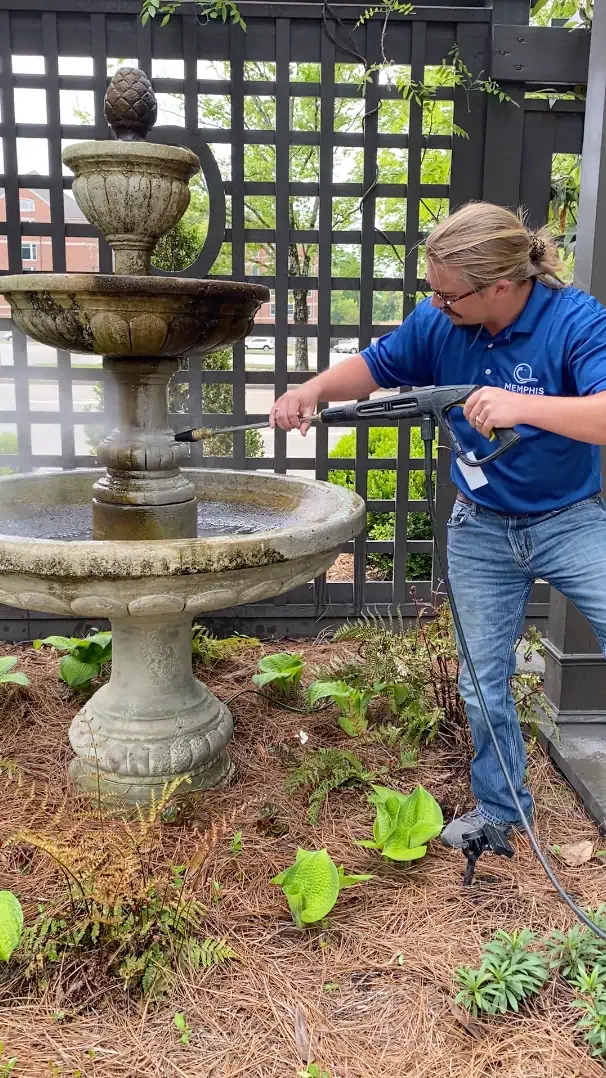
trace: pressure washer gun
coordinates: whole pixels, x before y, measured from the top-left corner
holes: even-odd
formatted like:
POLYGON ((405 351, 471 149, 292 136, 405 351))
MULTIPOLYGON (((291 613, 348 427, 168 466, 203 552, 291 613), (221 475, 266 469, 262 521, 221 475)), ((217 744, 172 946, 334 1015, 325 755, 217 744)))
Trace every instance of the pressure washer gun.
MULTIPOLYGON (((490 435, 490 439, 499 443, 497 448, 491 453, 479 460, 466 455, 451 425, 449 416, 452 409, 458 406, 462 407, 471 394, 481 387, 475 385, 448 386, 424 388, 388 397, 372 399, 325 408, 315 415, 305 418, 309 422, 320 422, 327 425, 351 425, 360 421, 372 422, 381 419, 397 422, 401 420, 417 418, 430 419, 441 427, 457 457, 468 466, 477 467, 488 464, 520 441, 520 435, 510 428, 495 428, 490 435)), ((190 429, 174 435, 177 441, 193 442, 236 432, 270 427, 267 421, 227 427, 190 429)))
POLYGON ((466 455, 450 423, 450 411, 457 406, 462 407, 469 397, 480 387, 476 385, 449 386, 424 388, 390 397, 373 399, 362 402, 330 407, 319 413, 322 422, 329 424, 343 424, 363 420, 371 421, 380 418, 397 421, 404 419, 429 417, 442 428, 452 448, 460 460, 472 467, 478 467, 489 463, 520 441, 520 435, 511 428, 495 428, 490 435, 490 440, 499 442, 498 447, 491 453, 479 460, 466 455))

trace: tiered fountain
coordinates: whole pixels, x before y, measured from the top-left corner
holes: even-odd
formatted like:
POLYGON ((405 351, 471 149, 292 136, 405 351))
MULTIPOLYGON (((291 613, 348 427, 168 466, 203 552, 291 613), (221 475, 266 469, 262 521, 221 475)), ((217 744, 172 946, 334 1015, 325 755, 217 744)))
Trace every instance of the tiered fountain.
POLYGON ((342 545, 364 527, 363 500, 343 488, 304 479, 224 470, 179 469, 187 448, 176 442, 168 421, 167 388, 180 356, 194 349, 208 353, 241 340, 251 329, 256 311, 269 296, 266 287, 229 282, 150 276, 150 257, 157 240, 180 220, 189 202, 188 180, 199 170, 199 160, 191 150, 144 141, 156 118, 156 99, 144 72, 124 67, 111 79, 104 111, 117 139, 77 144, 65 150, 64 159, 75 174, 73 194, 88 219, 100 229, 115 252, 115 274, 39 274, 5 277, 0 283, 18 327, 39 342, 69 351, 103 355, 104 370, 117 382, 118 422, 97 453, 105 469, 11 476, 0 479, 0 603, 67 616, 109 619, 113 633, 112 678, 92 696, 73 721, 69 737, 76 755, 69 772, 80 785, 133 802, 144 801, 177 775, 190 775, 192 791, 227 781, 231 767, 226 749, 233 727, 230 711, 191 673, 191 628, 193 616, 281 594, 325 571, 335 560, 342 545))

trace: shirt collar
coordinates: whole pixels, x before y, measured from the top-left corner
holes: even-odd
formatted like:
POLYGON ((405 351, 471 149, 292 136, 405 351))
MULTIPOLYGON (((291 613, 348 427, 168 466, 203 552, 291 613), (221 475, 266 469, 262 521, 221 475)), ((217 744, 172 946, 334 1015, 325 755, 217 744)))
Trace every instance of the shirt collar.
POLYGON ((492 340, 503 339, 509 341, 514 334, 531 334, 535 329, 545 309, 552 299, 554 290, 538 281, 534 281, 533 286, 526 303, 516 320, 493 337, 492 337, 483 326, 479 331, 473 327, 469 327, 474 331, 475 336, 488 336, 492 340))

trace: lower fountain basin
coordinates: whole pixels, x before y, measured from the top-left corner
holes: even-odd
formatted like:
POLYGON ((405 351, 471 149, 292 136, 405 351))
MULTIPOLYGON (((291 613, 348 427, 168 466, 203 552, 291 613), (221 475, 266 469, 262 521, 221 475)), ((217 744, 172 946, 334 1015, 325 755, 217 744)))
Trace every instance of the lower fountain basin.
POLYGON ((363 529, 365 517, 364 501, 356 494, 337 485, 299 478, 215 469, 184 469, 184 474, 193 482, 198 500, 198 537, 192 539, 133 541, 95 541, 89 538, 91 485, 103 472, 93 469, 68 472, 11 476, 0 478, 0 604, 65 615, 112 618, 187 613, 192 615, 257 602, 277 595, 314 578, 332 565, 344 544, 363 529))
POLYGON ((242 339, 252 328, 255 314, 270 295, 266 286, 224 281, 145 276, 119 276, 95 274, 50 274, 3 276, 2 291, 10 305, 14 321, 22 331, 41 343, 73 352, 119 357, 177 357, 192 349, 207 353, 226 347, 242 339))

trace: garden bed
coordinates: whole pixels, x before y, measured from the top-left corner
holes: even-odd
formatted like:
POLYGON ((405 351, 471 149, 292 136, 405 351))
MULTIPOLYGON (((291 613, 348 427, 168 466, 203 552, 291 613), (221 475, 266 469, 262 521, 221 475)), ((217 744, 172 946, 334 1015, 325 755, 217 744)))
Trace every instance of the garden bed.
MULTIPOLYGON (((251 694, 233 699, 235 781, 229 788, 206 794, 192 818, 159 824, 149 863, 185 865, 198 855, 197 896, 207 907, 204 934, 226 941, 239 958, 217 967, 177 978, 161 1002, 145 1002, 109 980, 102 955, 73 956, 57 968, 42 995, 11 974, 12 965, 0 969, 0 1075, 12 1073, 18 1078, 293 1078, 303 1070, 310 1041, 314 1060, 330 1078, 587 1078, 605 1073, 574 1029, 579 1014, 570 1009, 571 991, 555 979, 519 1015, 473 1020, 453 1005, 455 967, 478 964, 480 947, 497 928, 529 927, 541 935, 571 925, 572 917, 553 892, 525 839, 516 836, 514 861, 487 857, 479 863, 477 885, 462 890, 463 857, 432 842, 425 858, 406 867, 383 862, 376 853, 354 846, 353 840, 369 837, 373 815, 360 785, 332 792, 315 827, 307 819, 307 791, 286 795, 284 784, 296 758, 320 746, 353 750, 380 781, 406 793, 422 782, 449 816, 470 807, 467 751, 437 744, 422 750, 418 767, 400 767, 400 749, 344 735, 331 709, 307 716, 273 707, 251 694), (293 862, 297 847, 327 850, 349 872, 374 873, 374 880, 342 892, 326 926, 297 931, 280 888, 268 881, 293 862), (258 820, 266 802, 278 804, 287 834, 273 836, 258 820), (173 1018, 178 1011, 190 1032, 184 1045, 173 1018), (13 1071, 1 1069, 14 1057, 13 1071)), ((19 828, 51 830, 57 841, 94 849, 104 826, 96 817, 95 807, 72 792, 63 804, 66 768, 71 755, 66 734, 77 704, 71 691, 56 678, 57 655, 20 646, 1 650, 15 656, 32 681, 29 689, 1 686, 0 887, 18 893, 29 922, 63 884, 50 856, 21 844, 1 846, 19 828)), ((534 742, 528 770, 537 805, 537 832, 544 846, 598 837, 580 804, 534 742)), ((247 685, 261 651, 241 651, 201 676, 224 701, 247 685)), ((604 866, 594 859, 576 869, 561 865, 560 878, 581 904, 595 907, 604 895, 604 866)), ((310 663, 324 663, 349 646, 297 640, 290 645, 310 663)), ((288 641, 264 650, 288 650, 288 641)))

